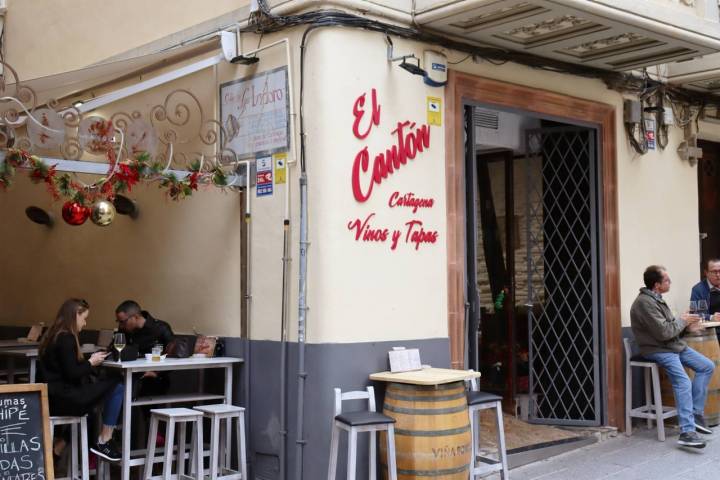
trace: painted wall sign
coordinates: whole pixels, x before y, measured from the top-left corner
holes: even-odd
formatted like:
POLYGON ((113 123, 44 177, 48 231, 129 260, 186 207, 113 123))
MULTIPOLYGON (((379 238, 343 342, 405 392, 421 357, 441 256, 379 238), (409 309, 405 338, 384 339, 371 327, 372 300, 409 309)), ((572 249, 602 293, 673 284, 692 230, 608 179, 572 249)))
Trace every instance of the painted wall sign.
POLYGON ((256 196, 258 197, 272 195, 273 193, 273 164, 272 157, 268 156, 269 157, 258 157, 256 163, 256 196))
POLYGON ((289 111, 287 67, 281 67, 220 85, 220 116, 224 129, 224 136, 222 140, 227 148, 231 149, 240 157, 246 157, 258 154, 268 154, 287 150, 289 143, 289 111))
MULTIPOLYGON (((392 175, 407 167, 409 162, 419 157, 430 145, 430 124, 419 125, 409 120, 393 122, 391 133, 395 138, 395 142, 380 153, 375 154, 371 163, 367 145, 356 154, 351 170, 351 186, 353 195, 357 202, 364 203, 371 197, 374 188, 392 175)), ((356 242, 387 243, 392 251, 396 250, 400 244, 407 244, 418 251, 420 246, 437 243, 439 232, 427 226, 422 219, 411 218, 399 225, 392 227, 378 225, 375 221, 376 212, 370 212, 363 218, 356 218, 349 221, 347 227, 356 242)), ((354 101, 352 112, 354 119, 352 128, 353 134, 359 140, 365 140, 375 127, 379 127, 381 120, 381 106, 378 101, 376 89, 372 89, 369 100, 365 92, 354 101)), ((387 201, 388 209, 404 209, 413 215, 435 206, 435 199, 410 192, 395 191, 390 194, 387 201)), ((440 98, 428 97, 428 119, 430 112, 430 99, 437 100, 436 108, 440 112, 440 98)))

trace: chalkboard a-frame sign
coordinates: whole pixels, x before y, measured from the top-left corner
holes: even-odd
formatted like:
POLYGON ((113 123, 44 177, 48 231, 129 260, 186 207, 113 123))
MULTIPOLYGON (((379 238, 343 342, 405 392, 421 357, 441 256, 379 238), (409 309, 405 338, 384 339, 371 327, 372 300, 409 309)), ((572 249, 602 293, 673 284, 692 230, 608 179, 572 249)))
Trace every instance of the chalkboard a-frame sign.
POLYGON ((15 384, 11 385, 0 385, 0 480, 53 480, 52 443, 49 422, 47 388, 45 384, 15 384))

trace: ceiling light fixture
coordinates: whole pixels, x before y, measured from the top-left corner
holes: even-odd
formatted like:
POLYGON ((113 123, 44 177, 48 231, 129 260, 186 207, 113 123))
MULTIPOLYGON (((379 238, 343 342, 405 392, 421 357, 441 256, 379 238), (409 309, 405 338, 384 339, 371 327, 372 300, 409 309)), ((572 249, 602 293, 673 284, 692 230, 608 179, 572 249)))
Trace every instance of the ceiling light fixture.
POLYGON ((255 56, 249 56, 239 55, 234 57, 230 61, 230 63, 234 64, 247 65, 251 65, 255 64, 259 62, 259 58, 255 56))
POLYGON ((394 57, 393 54, 394 45, 390 37, 386 35, 387 49, 387 60, 392 63, 393 62, 400 61, 399 67, 414 75, 418 75, 423 77, 427 77, 427 72, 420 67, 420 59, 414 54, 405 55, 394 57), (407 62, 408 59, 414 59, 417 64, 407 62))

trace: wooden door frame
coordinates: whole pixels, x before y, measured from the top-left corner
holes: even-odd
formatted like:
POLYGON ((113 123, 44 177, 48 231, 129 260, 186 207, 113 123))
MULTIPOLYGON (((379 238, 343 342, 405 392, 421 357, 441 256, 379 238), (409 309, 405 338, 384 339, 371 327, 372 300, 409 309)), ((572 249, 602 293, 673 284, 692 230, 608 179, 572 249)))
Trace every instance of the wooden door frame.
POLYGON ((616 145, 615 108, 609 105, 539 89, 499 81, 450 70, 446 92, 445 126, 446 158, 448 279, 448 322, 452 368, 464 368, 465 344, 465 244, 465 194, 463 134, 464 130, 463 103, 465 99, 505 108, 510 108, 595 126, 599 132, 598 151, 602 179, 600 195, 602 210, 600 233, 602 237, 601 268, 604 273, 604 301, 601 305, 604 322, 604 352, 607 404, 606 424, 624 428, 624 400, 620 304, 616 145))

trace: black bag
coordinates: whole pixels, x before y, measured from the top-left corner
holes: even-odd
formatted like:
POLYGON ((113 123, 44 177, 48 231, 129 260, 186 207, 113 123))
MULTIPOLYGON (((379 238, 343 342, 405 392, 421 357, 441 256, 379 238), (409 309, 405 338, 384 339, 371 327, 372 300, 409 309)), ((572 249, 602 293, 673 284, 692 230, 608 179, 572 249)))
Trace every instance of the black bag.
MULTIPOLYGON (((122 361, 130 361, 137 360, 139 356, 139 352, 137 347, 133 345, 127 345, 120 351, 120 357, 122 361)), ((113 348, 112 351, 112 357, 114 361, 118 361, 118 351, 113 348)))
POLYGON ((167 356, 174 358, 188 358, 193 354, 194 350, 194 337, 176 337, 170 344, 167 349, 167 356))

